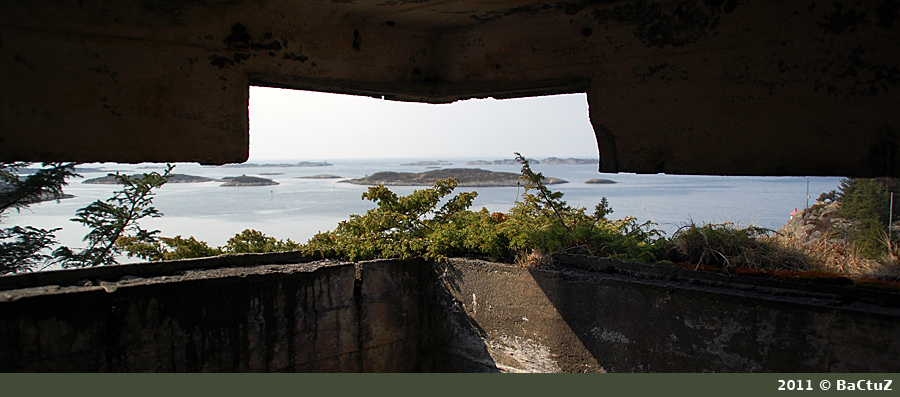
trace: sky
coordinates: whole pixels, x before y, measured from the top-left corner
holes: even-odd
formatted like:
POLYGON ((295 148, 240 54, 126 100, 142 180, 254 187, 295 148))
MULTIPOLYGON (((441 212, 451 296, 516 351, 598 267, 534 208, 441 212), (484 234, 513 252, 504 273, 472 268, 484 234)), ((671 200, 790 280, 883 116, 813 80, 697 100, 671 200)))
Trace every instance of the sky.
POLYGON ((490 99, 475 99, 440 105, 391 101, 367 97, 261 87, 250 87, 250 160, 324 160, 342 158, 412 158, 431 159, 471 157, 487 159, 513 158, 513 151, 532 158, 559 157, 597 158, 597 147, 589 120, 586 94, 576 94, 500 100, 490 99))

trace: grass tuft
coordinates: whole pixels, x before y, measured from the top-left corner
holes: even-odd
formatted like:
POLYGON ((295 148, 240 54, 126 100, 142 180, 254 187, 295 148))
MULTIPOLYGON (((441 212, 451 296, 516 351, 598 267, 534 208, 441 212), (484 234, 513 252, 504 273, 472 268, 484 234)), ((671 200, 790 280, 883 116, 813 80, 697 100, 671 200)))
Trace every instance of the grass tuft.
POLYGON ((775 231, 755 226, 742 227, 732 222, 698 225, 691 223, 684 225, 675 232, 670 241, 668 252, 669 259, 675 262, 688 262, 711 267, 723 272, 732 273, 741 268, 756 270, 779 270, 802 271, 811 269, 809 261, 801 254, 793 250, 782 249, 769 241, 769 236, 774 235, 775 231))

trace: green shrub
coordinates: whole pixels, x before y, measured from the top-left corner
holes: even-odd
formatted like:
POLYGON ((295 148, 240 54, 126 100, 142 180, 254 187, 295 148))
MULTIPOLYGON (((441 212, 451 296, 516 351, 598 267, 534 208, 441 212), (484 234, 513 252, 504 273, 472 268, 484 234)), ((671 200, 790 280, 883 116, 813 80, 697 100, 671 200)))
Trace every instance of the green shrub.
POLYGON ((265 236, 262 232, 250 229, 247 229, 242 232, 229 239, 226 245, 218 249, 204 248, 198 244, 190 243, 186 244, 182 243, 182 247, 191 247, 194 252, 200 253, 205 249, 211 252, 218 251, 228 253, 255 253, 280 252, 297 250, 302 246, 290 240, 278 240, 272 237, 265 236))
MULTIPOLYGON (((81 176, 74 172, 76 163, 44 163, 42 168, 24 178, 20 177, 19 173, 33 164, 32 163, 14 162, 11 163, 0 163, 0 220, 5 211, 12 209, 19 211, 26 209, 29 205, 47 199, 59 199, 63 197, 63 187, 67 185, 67 178, 81 176)), ((47 230, 26 226, 15 226, 11 228, 0 229, 0 274, 34 271, 53 263, 54 257, 47 252, 57 243, 54 233, 61 228, 47 230)))
MULTIPOLYGON (((39 270, 58 263, 66 268, 108 265, 117 263, 116 257, 123 252, 118 240, 126 239, 149 246, 155 242, 158 231, 149 231, 140 227, 138 220, 148 217, 158 217, 162 215, 152 205, 154 191, 167 182, 173 166, 169 165, 163 175, 155 172, 137 177, 116 174, 117 181, 124 186, 105 201, 96 201, 76 212, 76 218, 71 220, 84 225, 90 229, 84 239, 88 247, 74 250, 64 246, 56 248, 51 255, 42 253, 57 244, 53 234, 57 229, 46 230, 29 227, 16 227, 0 230, 0 273, 12 273, 39 270)), ((67 178, 80 176, 74 172, 77 163, 56 163, 46 164, 40 169, 23 179, 19 175, 19 171, 31 163, 0 163, 0 214, 9 209, 21 210, 31 204, 46 199, 59 199, 63 197, 62 187, 67 184, 67 178)))
POLYGON ((75 251, 67 247, 60 247, 53 252, 57 260, 65 268, 98 266, 116 264, 116 257, 124 251, 118 241, 122 238, 151 245, 157 241, 158 230, 150 231, 141 228, 138 220, 149 217, 159 217, 163 216, 152 204, 155 191, 166 183, 174 166, 169 164, 163 174, 153 172, 137 178, 119 174, 115 175, 118 181, 123 186, 122 190, 114 192, 113 196, 105 201, 97 200, 86 207, 78 210, 72 221, 83 224, 90 229, 84 240, 89 244, 85 248, 75 251))
POLYGON ((365 215, 351 215, 349 220, 340 222, 335 230, 316 234, 302 249, 311 254, 357 260, 394 257, 407 259, 417 256, 432 258, 441 257, 445 251, 450 252, 459 247, 458 242, 439 241, 435 247, 427 248, 435 236, 446 237, 478 221, 467 209, 478 194, 472 192, 459 194, 437 209, 437 204, 457 186, 458 182, 453 178, 437 181, 432 188, 417 190, 407 196, 399 196, 382 185, 371 187, 361 197, 376 202, 376 208, 367 211, 365 215))
POLYGON ((282 252, 298 250, 303 246, 291 240, 281 240, 267 236, 258 230, 247 229, 229 239, 226 245, 221 247, 211 247, 205 242, 197 240, 192 236, 186 239, 179 236, 173 238, 163 237, 151 242, 141 241, 131 238, 119 238, 118 245, 130 256, 137 257, 148 260, 170 260, 195 258, 215 256, 225 254, 282 252))
POLYGON ((170 260, 194 258, 216 256, 225 253, 221 248, 215 248, 211 247, 205 242, 197 240, 192 236, 184 240, 180 235, 173 238, 163 237, 158 238, 158 240, 149 242, 127 237, 120 238, 116 243, 130 257, 137 257, 147 260, 170 260))
POLYGON ((544 176, 531 170, 527 160, 516 152, 517 159, 522 165, 522 179, 525 184, 525 192, 509 213, 490 212, 483 208, 479 211, 468 210, 477 194, 473 192, 462 193, 450 199, 439 210, 436 205, 458 185, 454 179, 437 181, 431 189, 416 190, 408 196, 399 197, 384 186, 371 187, 362 197, 376 202, 376 207, 363 215, 351 215, 349 220, 341 222, 335 230, 317 234, 301 249, 311 254, 355 260, 394 257, 404 259, 419 256, 429 259, 441 259, 451 256, 483 256, 494 260, 511 261, 534 255, 552 255, 563 251, 609 256, 621 259, 654 262, 665 257, 665 240, 649 221, 640 225, 634 217, 610 222, 606 217, 612 210, 604 197, 589 216, 583 208, 568 207, 561 192, 553 192, 543 184, 544 176))
MULTIPOLYGON (((848 178, 841 180, 837 197, 839 205, 837 214, 841 217, 851 221, 848 226, 839 231, 849 239, 862 256, 872 259, 877 258, 886 253, 888 246, 888 227, 891 221, 890 216, 890 194, 891 188, 896 188, 896 182, 890 179, 848 178)), ((900 215, 895 211, 893 220, 897 219, 900 215)))
POLYGON ((817 200, 818 201, 824 203, 828 203, 833 202, 837 200, 838 194, 836 190, 833 190, 829 192, 825 192, 821 193, 817 200))
POLYGON ((886 225, 888 221, 889 207, 889 193, 885 184, 875 179, 863 178, 847 178, 841 180, 837 200, 840 204, 838 214, 845 218, 859 220, 870 219, 886 225))
POLYGON ((35 228, 30 226, 22 227, 17 226, 0 230, 0 274, 23 272, 35 270, 45 262, 52 260, 52 256, 42 252, 57 243, 53 233, 61 229, 57 228, 48 230, 35 228))

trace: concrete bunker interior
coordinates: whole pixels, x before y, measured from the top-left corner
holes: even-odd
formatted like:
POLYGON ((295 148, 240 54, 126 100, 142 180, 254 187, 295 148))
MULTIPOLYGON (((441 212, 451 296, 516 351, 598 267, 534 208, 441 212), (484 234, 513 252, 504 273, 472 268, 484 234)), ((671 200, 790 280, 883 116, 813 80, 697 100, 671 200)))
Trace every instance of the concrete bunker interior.
MULTIPOLYGON (((258 1, 228 2, 64 2, 42 0, 4 4, 0 13, 0 95, 0 156, 5 161, 186 161, 217 164, 247 160, 247 94, 250 84, 438 103, 477 97, 503 98, 586 91, 603 171, 701 174, 899 176, 898 4, 892 0, 845 3, 670 0, 666 1, 479 2, 471 1, 380 2, 258 1)), ((594 259, 571 258, 569 268, 536 271, 462 259, 440 264, 394 262, 320 263, 286 255, 248 256, 3 277, 0 357, 6 371, 778 371, 898 371, 898 308, 896 294, 682 273, 594 259)))

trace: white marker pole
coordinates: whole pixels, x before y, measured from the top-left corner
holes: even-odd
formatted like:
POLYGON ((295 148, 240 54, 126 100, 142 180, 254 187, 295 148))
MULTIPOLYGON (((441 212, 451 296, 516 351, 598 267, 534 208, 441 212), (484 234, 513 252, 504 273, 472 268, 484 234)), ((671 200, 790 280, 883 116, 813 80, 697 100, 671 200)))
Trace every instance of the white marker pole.
POLYGON ((807 176, 806 180, 807 184, 806 189, 806 207, 808 210, 809 206, 809 197, 810 199, 809 190, 809 177, 807 176))

